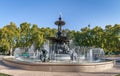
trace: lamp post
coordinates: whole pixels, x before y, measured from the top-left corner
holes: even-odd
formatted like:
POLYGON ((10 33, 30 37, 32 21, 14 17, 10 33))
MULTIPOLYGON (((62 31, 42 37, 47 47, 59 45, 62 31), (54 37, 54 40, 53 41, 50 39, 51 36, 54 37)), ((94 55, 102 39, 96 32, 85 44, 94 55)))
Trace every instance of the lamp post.
POLYGON ((88 35, 89 45, 88 45, 89 47, 91 42, 90 37, 90 23, 88 26, 89 30, 88 35))

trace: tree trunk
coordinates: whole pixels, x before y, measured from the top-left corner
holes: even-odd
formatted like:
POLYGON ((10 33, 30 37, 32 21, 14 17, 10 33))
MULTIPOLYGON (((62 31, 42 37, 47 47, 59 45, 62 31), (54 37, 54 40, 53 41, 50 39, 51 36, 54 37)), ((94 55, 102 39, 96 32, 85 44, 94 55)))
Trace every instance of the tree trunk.
POLYGON ((12 54, 13 50, 11 46, 10 52, 10 56, 12 56, 13 52, 12 54))

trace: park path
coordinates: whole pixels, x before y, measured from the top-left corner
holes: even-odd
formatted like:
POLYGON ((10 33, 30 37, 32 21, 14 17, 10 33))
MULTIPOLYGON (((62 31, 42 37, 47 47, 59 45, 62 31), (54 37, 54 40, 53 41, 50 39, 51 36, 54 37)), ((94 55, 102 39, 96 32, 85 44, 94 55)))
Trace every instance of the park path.
POLYGON ((0 56, 0 72, 3 73, 9 74, 15 76, 115 76, 116 74, 120 74, 120 64, 115 64, 117 65, 113 68, 108 70, 106 70, 102 72, 51 72, 37 71, 31 71, 23 70, 18 68, 5 65, 2 61, 2 56, 0 56))

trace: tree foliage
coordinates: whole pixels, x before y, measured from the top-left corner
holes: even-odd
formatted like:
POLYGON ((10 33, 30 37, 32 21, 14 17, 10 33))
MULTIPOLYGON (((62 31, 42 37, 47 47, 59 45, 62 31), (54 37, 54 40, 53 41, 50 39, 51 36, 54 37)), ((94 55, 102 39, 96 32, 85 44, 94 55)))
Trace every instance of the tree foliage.
POLYGON ((105 29, 102 28, 97 26, 91 29, 88 27, 83 28, 79 31, 76 32, 74 38, 75 36, 75 41, 76 45, 81 46, 96 47, 102 48, 106 51, 104 52, 111 53, 116 52, 120 52, 120 24, 115 24, 114 26, 110 25, 106 25, 105 29))
MULTIPOLYGON (((3 52, 9 52, 11 50, 15 49, 17 47, 29 47, 33 44, 35 44, 35 48, 39 48, 42 47, 43 43, 47 40, 47 37, 55 37, 57 32, 57 29, 52 29, 48 27, 46 28, 39 28, 38 25, 34 24, 32 24, 25 22, 20 24, 20 27, 16 27, 18 26, 13 22, 9 22, 11 23, 7 25, 2 28, 0 28, 0 51, 3 52)), ((62 31, 64 35, 70 38, 71 39, 73 39, 75 45, 80 46, 96 47, 103 48, 105 51, 106 52, 110 53, 115 52, 120 52, 120 24, 115 24, 114 26, 110 25, 106 25, 105 29, 101 28, 102 27, 97 26, 91 29, 90 27, 86 27, 82 28, 78 31, 66 29, 62 31)))

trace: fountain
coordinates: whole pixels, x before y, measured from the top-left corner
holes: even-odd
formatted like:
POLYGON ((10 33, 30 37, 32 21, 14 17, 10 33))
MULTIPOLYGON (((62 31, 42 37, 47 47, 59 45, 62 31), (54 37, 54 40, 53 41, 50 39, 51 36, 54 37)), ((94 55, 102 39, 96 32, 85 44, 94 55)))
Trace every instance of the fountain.
POLYGON ((90 72, 101 71, 112 68, 113 66, 113 61, 107 60, 104 59, 104 53, 103 49, 99 48, 86 47, 74 46, 73 43, 72 39, 71 39, 67 37, 62 32, 62 26, 66 24, 65 23, 62 19, 60 15, 58 22, 57 20, 54 24, 58 26, 58 30, 57 35, 56 37, 47 37, 48 40, 43 44, 43 48, 42 48, 35 50, 34 44, 32 44, 30 48, 16 48, 14 52, 14 56, 11 58, 12 57, 7 57, 3 58, 3 62, 4 62, 9 65, 14 66, 16 66, 24 69, 31 70, 48 71, 77 71, 90 72))

